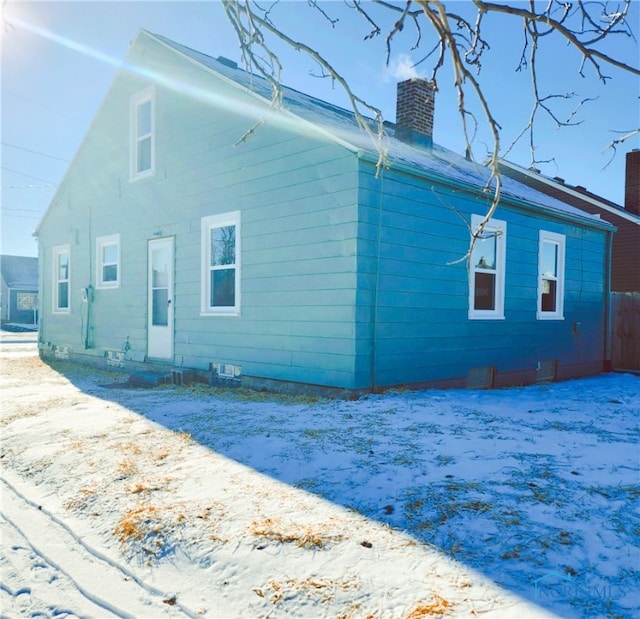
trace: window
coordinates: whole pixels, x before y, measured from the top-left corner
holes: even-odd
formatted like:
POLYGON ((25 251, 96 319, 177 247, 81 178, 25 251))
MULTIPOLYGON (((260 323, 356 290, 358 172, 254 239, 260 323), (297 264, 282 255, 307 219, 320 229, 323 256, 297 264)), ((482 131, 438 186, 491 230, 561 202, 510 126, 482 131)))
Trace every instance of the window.
POLYGON ((58 246, 53 248, 52 253, 53 283, 53 313, 70 313, 70 245, 58 246))
POLYGON ((239 287, 240 277, 240 211, 221 215, 202 218, 202 243, 201 247, 202 257, 201 307, 202 314, 238 314, 240 305, 240 291, 239 287))
POLYGON ((37 309, 38 297, 37 293, 30 293, 19 292, 17 295, 17 310, 33 310, 37 309))
MULTIPOLYGON (((469 277, 469 319, 504 319, 505 263, 506 237, 506 222, 498 220, 491 219, 485 227, 483 232, 476 240, 470 262, 469 277)), ((473 214, 471 223, 473 231, 477 229, 483 218, 473 214)))
POLYGON ((131 134, 130 157, 130 174, 132 180, 153 174, 155 167, 155 121, 154 90, 152 86, 131 97, 130 110, 130 130, 131 134))
POLYGON ((565 243, 565 236, 563 235, 541 230, 539 234, 538 279, 538 296, 537 319, 563 319, 565 243))
POLYGON ((115 234, 96 238, 96 288, 117 288, 120 284, 120 234, 115 234))

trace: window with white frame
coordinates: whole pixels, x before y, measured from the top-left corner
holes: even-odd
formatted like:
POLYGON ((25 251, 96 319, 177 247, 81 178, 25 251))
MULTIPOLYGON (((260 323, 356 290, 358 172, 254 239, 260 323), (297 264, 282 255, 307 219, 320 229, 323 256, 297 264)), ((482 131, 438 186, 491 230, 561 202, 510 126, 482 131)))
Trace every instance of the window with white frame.
POLYGON ((561 234, 540 230, 539 235, 538 278, 538 296, 537 319, 563 319, 564 297, 564 284, 565 250, 566 237, 561 234))
POLYGON ((38 303, 38 297, 37 293, 32 293, 18 292, 17 295, 17 302, 16 302, 18 310, 36 310, 38 303))
POLYGON ((116 288, 120 286, 120 234, 114 234, 96 238, 96 288, 116 288))
POLYGON ((201 287, 201 312, 206 315, 221 315, 238 314, 240 306, 240 211, 202 218, 201 231, 202 276, 201 287))
POLYGON ((53 313, 70 313, 70 245, 61 245, 53 248, 52 253, 53 294, 53 313))
POLYGON ((155 92, 153 87, 151 86, 132 96, 130 102, 130 175, 132 180, 153 174, 155 167, 155 92))
MULTIPOLYGON (((476 239, 470 260, 469 277, 469 319, 504 319, 504 312, 505 268, 506 242, 506 222, 499 220, 491 219, 476 239)), ((472 230, 476 231, 484 217, 472 214, 472 230)))

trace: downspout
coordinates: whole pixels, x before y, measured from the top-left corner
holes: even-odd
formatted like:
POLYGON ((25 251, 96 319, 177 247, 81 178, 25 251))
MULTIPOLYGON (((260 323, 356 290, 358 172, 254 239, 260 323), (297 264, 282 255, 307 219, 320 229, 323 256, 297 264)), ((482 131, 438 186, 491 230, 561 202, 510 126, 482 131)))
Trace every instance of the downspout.
POLYGON ((85 289, 86 293, 86 297, 83 300, 83 305, 86 305, 86 323, 84 337, 84 350, 92 349, 91 334, 91 319, 93 296, 93 292, 94 288, 92 283, 93 279, 93 241, 92 218, 92 210, 91 205, 87 205, 89 213, 88 224, 89 231, 88 238, 88 247, 89 283, 85 289))
POLYGON ((370 389, 373 394, 377 389, 376 377, 377 367, 377 341, 378 319, 379 286, 380 266, 381 240, 381 219, 383 196, 383 177, 384 171, 380 170, 378 177, 378 199, 376 241, 375 272, 374 284, 373 307, 371 322, 371 352, 370 375, 370 389))
POLYGON ((613 233, 610 229, 607 233, 607 245, 605 255, 605 274, 606 280, 605 285, 604 314, 604 348, 603 371, 609 372, 613 370, 612 349, 612 337, 611 330, 612 326, 611 315, 611 288, 612 266, 612 255, 613 233))
POLYGON ((46 272, 45 263, 48 258, 44 252, 44 243, 40 237, 36 237, 38 244, 38 299, 37 303, 38 313, 38 354, 41 358, 44 345, 44 328, 43 319, 46 314, 44 306, 44 300, 46 292, 45 270, 46 272))

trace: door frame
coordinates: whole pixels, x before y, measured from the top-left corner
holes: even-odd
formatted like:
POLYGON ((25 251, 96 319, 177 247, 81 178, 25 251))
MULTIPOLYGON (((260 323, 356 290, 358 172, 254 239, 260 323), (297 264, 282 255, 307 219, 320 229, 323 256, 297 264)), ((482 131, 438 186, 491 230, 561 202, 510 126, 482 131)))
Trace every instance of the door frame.
POLYGON ((175 240, 172 236, 148 240, 147 263, 147 358, 162 361, 173 361, 174 353, 174 316, 175 312, 174 301, 174 268, 175 240), (166 325, 153 324, 155 315, 153 306, 154 292, 153 279, 153 265, 154 253, 164 245, 169 253, 167 261, 167 292, 166 296, 167 304, 166 325))

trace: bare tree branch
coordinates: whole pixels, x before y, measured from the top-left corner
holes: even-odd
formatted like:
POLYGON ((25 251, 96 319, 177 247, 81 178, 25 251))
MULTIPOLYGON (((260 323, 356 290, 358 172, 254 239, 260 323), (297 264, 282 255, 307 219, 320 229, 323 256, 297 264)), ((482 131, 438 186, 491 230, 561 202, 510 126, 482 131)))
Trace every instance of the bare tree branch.
MULTIPOLYGON (((549 10, 539 14, 532 10, 528 10, 517 7, 478 0, 472 0, 480 11, 490 11, 519 16, 523 19, 545 24, 561 35, 583 55, 583 63, 587 61, 591 63, 599 78, 603 81, 607 79, 601 72, 598 60, 633 74, 640 75, 640 68, 629 65, 612 56, 591 47, 591 45, 601 39, 595 38, 584 42, 580 40, 575 31, 570 29, 563 24, 564 19, 558 20, 551 18, 549 10)), ((614 20, 615 24, 622 22, 627 15, 630 0, 626 0, 624 8, 614 20)), ((607 34, 611 34, 611 30, 607 30, 607 34)), ((578 3, 583 7, 583 3, 578 3)))
MULTIPOLYGON (((604 84, 609 78, 604 72, 604 67, 640 76, 640 68, 605 50, 600 44, 618 37, 636 39, 627 19, 632 0, 619 0, 613 3, 608 0, 548 0, 544 3, 537 0, 513 3, 485 0, 474 0, 464 5, 438 0, 405 0, 401 3, 387 0, 344 0, 344 6, 366 24, 365 43, 384 35, 386 62, 389 66, 394 46, 406 43, 406 37, 416 33, 411 51, 419 48, 426 35, 430 49, 414 66, 430 61, 430 79, 437 91, 442 68, 451 67, 466 154, 471 158, 479 124, 488 128, 492 138, 486 163, 489 170, 489 179, 485 187, 488 201, 487 213, 477 230, 470 230, 471 243, 465 259, 469 259, 476 239, 481 238, 485 228, 499 203, 502 184, 498 163, 501 157, 501 127, 494 115, 479 78, 483 67, 483 56, 491 48, 483 33, 483 26, 489 15, 498 15, 522 25, 524 38, 520 58, 515 70, 530 72, 533 105, 527 124, 506 150, 507 155, 520 139, 528 134, 532 168, 543 161, 537 160, 535 128, 540 115, 547 116, 559 127, 580 124, 577 113, 593 97, 583 97, 567 116, 563 117, 560 104, 578 96, 574 93, 544 93, 540 86, 537 56, 543 41, 559 37, 578 53, 580 60, 577 72, 584 76, 586 67, 591 67, 596 78, 604 84)), ((267 9, 260 7, 255 0, 223 0, 223 6, 239 40, 244 63, 264 77, 272 87, 272 106, 280 107, 282 96, 280 60, 267 40, 269 36, 306 55, 321 68, 319 76, 329 78, 343 90, 348 98, 358 126, 369 135, 379 154, 377 173, 381 172, 385 164, 383 117, 381 111, 358 96, 338 69, 319 51, 283 31, 275 22, 276 1, 267 9)), ((329 16, 318 0, 307 0, 307 5, 335 30, 339 20, 329 16)), ((640 133, 639 128, 611 142, 607 148, 614 152, 617 145, 640 133)), ((245 136, 249 136, 259 126, 260 120, 245 136)))
MULTIPOLYGON (((381 110, 369 104, 361 98, 354 94, 348 83, 320 53, 303 43, 292 39, 274 26, 270 22, 259 17, 249 6, 248 0, 239 1, 235 0, 223 0, 223 5, 232 23, 240 21, 237 16, 245 16, 252 28, 243 29, 236 27, 236 32, 239 38, 245 61, 248 59, 250 65, 258 62, 258 58, 253 54, 252 47, 256 44, 264 49, 264 39, 261 29, 267 30, 286 43, 296 51, 303 51, 321 67, 333 81, 339 83, 350 100, 355 119, 358 125, 371 139, 373 143, 377 145, 379 156, 377 167, 378 172, 384 167, 386 160, 386 151, 382 143, 383 130, 383 116, 381 110), (373 130, 368 120, 361 111, 360 107, 364 108, 374 115, 376 130, 373 130)), ((280 80, 281 66, 278 62, 271 65, 276 67, 277 79, 273 74, 269 75, 262 64, 257 65, 261 73, 268 76, 268 80, 274 88, 273 104, 281 105, 282 89, 280 80)), ((273 54, 269 52, 268 56, 271 60, 273 54)))
POLYGON ((603 153, 608 150, 612 151, 611 157, 607 163, 603 166, 603 170, 607 168, 611 163, 615 157, 616 153, 616 148, 618 144, 621 144, 634 137, 640 134, 640 127, 626 134, 619 138, 613 140, 603 149, 603 153))

